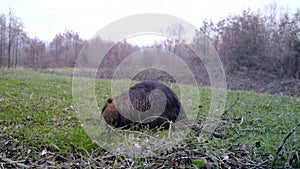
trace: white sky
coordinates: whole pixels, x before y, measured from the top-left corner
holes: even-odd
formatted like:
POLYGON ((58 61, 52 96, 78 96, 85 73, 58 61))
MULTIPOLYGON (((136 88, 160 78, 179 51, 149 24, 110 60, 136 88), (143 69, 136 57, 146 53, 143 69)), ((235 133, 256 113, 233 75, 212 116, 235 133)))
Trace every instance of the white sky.
MULTIPOLYGON (((178 17, 192 24, 198 28, 204 18, 210 18, 217 22, 221 17, 226 17, 230 14, 238 13, 244 9, 250 8, 254 10, 259 9, 263 9, 265 5, 270 4, 273 0, 186 0, 150 0, 146 1, 138 0, 0 0, 0 13, 4 13, 7 14, 10 6, 15 15, 21 18, 24 24, 26 33, 29 33, 30 37, 38 37, 42 40, 51 41, 57 33, 62 32, 66 29, 72 30, 78 33, 82 38, 87 39, 91 38, 94 34, 102 28, 118 19, 135 14, 148 13, 159 13, 171 15, 178 17)), ((277 0, 277 5, 283 7, 289 7, 293 12, 296 8, 300 8, 300 4, 299 0, 277 0)))

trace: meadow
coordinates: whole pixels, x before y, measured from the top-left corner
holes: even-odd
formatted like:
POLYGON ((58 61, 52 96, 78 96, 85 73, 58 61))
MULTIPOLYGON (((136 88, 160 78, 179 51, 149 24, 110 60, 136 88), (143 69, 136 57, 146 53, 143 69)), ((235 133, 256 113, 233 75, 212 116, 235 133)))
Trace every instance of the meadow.
MULTIPOLYGON (((222 139, 211 137, 203 141, 199 140, 196 133, 191 133, 183 140, 172 148, 155 157, 129 157, 111 152, 96 144, 83 128, 82 123, 76 116, 76 108, 72 94, 72 77, 52 74, 41 73, 24 70, 8 70, 0 69, 0 168, 15 167, 20 168, 45 167, 72 168, 76 167, 89 168, 230 168, 300 168, 300 99, 295 97, 278 96, 241 91, 228 91, 225 109, 229 110, 221 116, 216 131, 226 137, 222 139)), ((198 109, 189 110, 189 106, 183 103, 183 105, 187 111, 197 111, 198 115, 197 121, 200 125, 206 117, 210 106, 211 92, 208 87, 200 87, 201 103, 194 103, 198 109)), ((100 111, 105 101, 111 94, 111 80, 96 79, 96 100, 100 111)), ((173 90, 179 94, 178 86, 174 85, 173 90)), ((99 119, 101 111, 93 113, 99 113, 99 119)))

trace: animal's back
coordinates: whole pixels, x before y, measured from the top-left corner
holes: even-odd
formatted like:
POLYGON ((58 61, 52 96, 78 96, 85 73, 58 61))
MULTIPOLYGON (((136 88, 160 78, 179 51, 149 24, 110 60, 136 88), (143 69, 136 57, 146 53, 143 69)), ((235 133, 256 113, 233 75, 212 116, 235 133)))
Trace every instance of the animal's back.
POLYGON ((161 126, 165 128, 169 128, 169 123, 170 121, 175 122, 179 114, 182 109, 181 104, 177 96, 176 95, 169 87, 162 83, 155 81, 145 81, 132 86, 129 90, 129 97, 132 104, 135 109, 139 111, 144 112, 150 109, 151 107, 151 100, 150 93, 155 90, 159 90, 164 93, 165 99, 165 100, 160 97, 156 98, 156 100, 152 100, 152 102, 157 102, 157 104, 165 104, 165 108, 164 108, 163 112, 154 112, 157 114, 162 114, 157 118, 149 123, 149 128, 154 128, 158 126, 161 126), (166 104, 161 102, 166 101, 166 104))

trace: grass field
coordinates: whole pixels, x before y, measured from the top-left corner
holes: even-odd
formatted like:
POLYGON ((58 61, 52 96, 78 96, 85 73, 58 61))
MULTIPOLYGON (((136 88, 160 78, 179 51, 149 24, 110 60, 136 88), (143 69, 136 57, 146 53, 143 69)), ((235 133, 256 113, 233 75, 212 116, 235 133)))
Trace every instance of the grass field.
MULTIPOLYGON (((65 168, 73 167, 116 168, 137 168, 141 167, 168 168, 172 167, 193 168, 229 168, 269 168, 273 166, 280 168, 300 168, 300 129, 296 125, 300 123, 300 99, 298 98, 276 96, 239 91, 232 91, 228 92, 226 107, 233 106, 228 113, 224 115, 217 129, 220 134, 227 135, 225 139, 212 138, 202 142, 198 140, 195 134, 190 135, 177 146, 158 157, 140 158, 134 158, 117 155, 107 151, 95 144, 82 127, 80 121, 75 117, 76 109, 72 96, 72 78, 67 76, 59 76, 20 70, 0 70, 0 167, 24 167, 53 166, 65 168), (279 153, 278 148, 293 128, 296 129, 286 140, 279 153)), ((101 108, 110 92, 110 80, 96 80, 96 86, 97 102, 101 108)), ((204 119, 210 107, 210 89, 200 87, 201 101, 198 112, 200 116, 199 122, 204 119)), ((175 85, 174 92, 179 93, 175 85)))

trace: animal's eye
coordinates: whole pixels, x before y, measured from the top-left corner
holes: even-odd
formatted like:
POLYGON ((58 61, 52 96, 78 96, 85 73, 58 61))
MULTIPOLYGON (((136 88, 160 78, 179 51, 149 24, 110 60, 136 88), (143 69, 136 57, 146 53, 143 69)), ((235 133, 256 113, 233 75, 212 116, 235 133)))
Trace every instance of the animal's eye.
POLYGON ((107 100, 108 103, 112 103, 113 102, 112 98, 110 98, 107 100))

